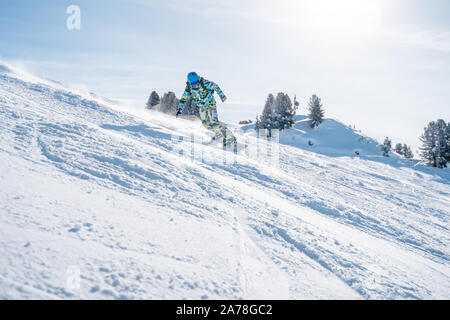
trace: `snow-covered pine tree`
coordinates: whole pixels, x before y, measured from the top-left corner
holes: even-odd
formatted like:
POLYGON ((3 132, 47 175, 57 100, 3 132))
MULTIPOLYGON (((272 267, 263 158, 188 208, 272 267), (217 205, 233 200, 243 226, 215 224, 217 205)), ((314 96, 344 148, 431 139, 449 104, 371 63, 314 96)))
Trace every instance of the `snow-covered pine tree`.
POLYGON ((420 148, 421 156, 425 161, 427 165, 440 168, 446 167, 447 163, 446 153, 449 147, 448 144, 448 126, 446 122, 441 119, 436 120, 429 123, 427 127, 424 128, 424 132, 420 138, 422 145, 420 148))
POLYGON ((164 113, 176 114, 175 113, 179 104, 179 100, 176 96, 174 92, 169 91, 167 94, 166 92, 161 100, 161 101, 159 110, 164 113))
POLYGON ((308 113, 309 123, 311 128, 315 128, 316 127, 323 122, 324 117, 324 113, 323 106, 321 102, 321 99, 315 95, 314 96, 313 94, 308 103, 309 107, 309 115, 308 113))
POLYGON ((435 149, 434 149, 436 141, 435 142, 435 137, 433 133, 435 130, 436 124, 433 120, 424 129, 424 131, 420 138, 420 140, 422 144, 420 148, 420 153, 421 157, 429 167, 430 166, 436 167, 436 158, 434 153, 435 149))
POLYGON ((259 118, 260 119, 257 118, 258 123, 255 127, 255 130, 261 129, 265 129, 268 130, 268 136, 271 136, 271 130, 275 128, 274 123, 274 108, 275 99, 273 95, 274 94, 269 94, 266 100, 266 101, 262 114, 259 118))
POLYGON ((294 123, 295 110, 293 107, 292 101, 288 95, 280 92, 277 96, 275 100, 274 118, 275 120, 273 124, 275 128, 280 130, 287 129, 291 128, 294 123))
POLYGON ((380 147, 381 151, 383 152, 383 156, 388 157, 389 157, 389 153, 392 147, 392 143, 390 139, 387 137, 386 137, 383 143, 380 147))
POLYGON ((275 99, 273 95, 274 94, 269 94, 266 100, 266 101, 260 120, 261 127, 267 129, 273 129, 274 112, 275 104, 274 106, 275 99))
POLYGON ((401 143, 397 143, 394 149, 394 151, 400 155, 404 155, 403 150, 404 152, 403 145, 401 143))
POLYGON ((446 154, 448 147, 448 142, 447 133, 448 131, 447 124, 444 120, 440 119, 438 119, 436 123, 436 129, 435 133, 436 141, 436 147, 437 157, 436 161, 439 168, 447 167, 447 163, 446 154))
POLYGON ((415 156, 414 155, 410 147, 405 144, 403 144, 402 147, 402 152, 401 154, 407 159, 411 159, 415 156))
POLYGON ((157 105, 160 104, 160 98, 156 91, 152 91, 150 96, 146 104, 146 108, 149 109, 151 109, 157 105))
POLYGON ((444 155, 445 146, 442 145, 442 141, 440 140, 438 140, 436 144, 434 153, 436 154, 436 167, 441 168, 447 167, 447 161, 444 155))

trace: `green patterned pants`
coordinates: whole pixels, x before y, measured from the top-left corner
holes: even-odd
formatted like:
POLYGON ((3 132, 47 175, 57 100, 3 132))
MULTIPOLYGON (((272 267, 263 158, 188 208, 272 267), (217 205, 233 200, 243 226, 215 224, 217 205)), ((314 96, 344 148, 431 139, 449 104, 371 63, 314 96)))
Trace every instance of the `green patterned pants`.
POLYGON ((214 132, 217 139, 224 137, 226 138, 227 145, 235 140, 233 133, 226 127, 226 125, 218 120, 218 117, 216 105, 207 105, 206 107, 200 106, 199 109, 200 118, 204 127, 214 132))

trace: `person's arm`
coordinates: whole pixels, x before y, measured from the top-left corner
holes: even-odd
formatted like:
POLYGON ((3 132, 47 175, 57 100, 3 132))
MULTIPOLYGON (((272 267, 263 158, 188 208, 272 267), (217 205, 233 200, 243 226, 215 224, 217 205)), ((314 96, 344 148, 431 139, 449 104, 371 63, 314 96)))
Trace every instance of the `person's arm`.
POLYGON ((191 95, 190 91, 188 87, 188 85, 187 84, 184 92, 180 100, 179 106, 178 108, 179 110, 183 110, 184 109, 184 105, 187 101, 188 99, 191 95))
POLYGON ((208 90, 214 91, 218 92, 217 93, 220 97, 223 103, 224 102, 227 98, 223 92, 217 84, 213 82, 208 80, 204 80, 204 83, 208 90))

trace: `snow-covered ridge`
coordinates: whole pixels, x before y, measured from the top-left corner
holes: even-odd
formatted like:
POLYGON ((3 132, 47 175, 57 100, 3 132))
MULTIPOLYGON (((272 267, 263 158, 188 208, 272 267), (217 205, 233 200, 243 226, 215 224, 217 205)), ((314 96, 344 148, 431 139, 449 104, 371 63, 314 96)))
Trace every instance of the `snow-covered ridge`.
MULTIPOLYGON (((298 115, 294 117, 296 124, 290 129, 281 131, 279 139, 281 144, 292 146, 306 150, 330 156, 362 156, 360 157, 370 156, 372 159, 381 155, 381 153, 378 142, 371 138, 362 134, 356 130, 347 126, 341 122, 334 119, 327 118, 318 128, 311 129, 308 122, 307 116, 303 115, 298 115)), ((246 132, 253 132, 255 125, 252 124, 241 127, 246 132)), ((390 155, 397 159, 396 155, 391 153, 390 155)))
MULTIPOLYGON (((60 84, 16 71, 6 65, 0 66, 0 298, 130 298, 193 298, 200 299, 223 298, 287 298, 291 299, 310 298, 449 298, 450 286, 449 218, 450 180, 449 171, 429 168, 406 160, 374 156, 371 145, 362 151, 361 157, 354 156, 354 139, 344 139, 339 133, 339 148, 332 150, 333 143, 323 131, 307 132, 301 118, 280 148, 280 168, 275 168, 253 161, 243 161, 228 165, 221 163, 208 164, 175 154, 172 135, 187 136, 191 133, 204 134, 201 124, 146 111, 138 114, 122 112, 119 106, 81 94, 60 84), (311 150, 304 144, 305 139, 315 139, 311 150)), ((345 130, 331 120, 323 128, 345 130)), ((249 130, 236 134, 241 138, 255 134, 249 130)), ((216 152, 213 147, 204 152, 216 152)))
POLYGON ((99 96, 93 92, 88 90, 75 87, 70 87, 59 82, 49 79, 38 76, 22 68, 17 67, 9 64, 5 62, 0 61, 0 74, 8 75, 20 80, 30 83, 39 84, 56 90, 60 90, 67 91, 78 96, 95 101, 101 104, 106 104, 114 106, 119 104, 119 102, 99 96))

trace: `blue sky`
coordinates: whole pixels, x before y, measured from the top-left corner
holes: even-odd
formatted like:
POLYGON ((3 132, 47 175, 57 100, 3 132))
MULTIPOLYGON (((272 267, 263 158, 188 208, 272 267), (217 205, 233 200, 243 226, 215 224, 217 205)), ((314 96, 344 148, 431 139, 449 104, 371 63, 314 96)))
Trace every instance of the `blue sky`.
POLYGON ((229 102, 219 107, 219 113, 226 122, 255 117, 261 110, 268 93, 285 92, 298 97, 303 112, 310 96, 317 93, 322 99, 327 115, 355 126, 381 141, 387 134, 396 142, 405 142, 418 147, 418 138, 427 122, 440 118, 450 122, 450 0, 416 0, 231 0, 227 1, 205 0, 170 0, 50 1, 0 0, 0 59, 23 67, 46 77, 72 85, 88 88, 102 95, 126 101, 135 107, 142 107, 152 89, 161 93, 171 90, 180 95, 184 87, 186 74, 193 70, 218 83, 229 97, 229 102), (66 8, 73 3, 81 8, 81 30, 70 31, 66 27, 66 8))

